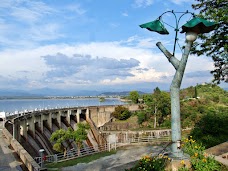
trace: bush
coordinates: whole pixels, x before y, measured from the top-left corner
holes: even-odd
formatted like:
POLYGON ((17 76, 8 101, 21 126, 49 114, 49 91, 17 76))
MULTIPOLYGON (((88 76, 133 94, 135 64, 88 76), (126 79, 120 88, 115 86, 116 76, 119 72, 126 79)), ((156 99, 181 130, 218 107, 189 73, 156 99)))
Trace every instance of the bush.
POLYGON ((144 111, 141 111, 137 113, 138 121, 139 126, 140 125, 145 121, 146 121, 146 117, 147 119, 146 114, 144 111))
POLYGON ((151 171, 165 171, 165 166, 166 168, 167 162, 171 159, 166 156, 162 157, 163 156, 150 157, 152 156, 145 156, 137 162, 135 166, 129 169, 124 170, 127 171, 140 171, 144 170, 151 171))
MULTIPOLYGON (((192 170, 201 171, 210 171, 221 170, 221 165, 216 161, 215 161, 213 157, 209 156, 204 152, 205 148, 201 143, 197 143, 195 140, 194 141, 190 135, 190 137, 189 139, 185 139, 184 144, 182 144, 184 151, 190 155, 190 159, 192 170)), ((183 164, 183 166, 183 167, 178 170, 180 171, 187 169, 183 164)))
POLYGON ((117 119, 121 120, 125 120, 129 118, 131 115, 131 113, 126 107, 122 106, 118 106, 114 108, 116 109, 115 110, 114 113, 113 111, 111 115, 117 119))
POLYGON ((227 141, 228 137, 228 117, 227 113, 223 113, 211 114, 210 113, 208 114, 203 116, 200 121, 196 123, 195 127, 192 131, 191 134, 197 141, 201 143, 207 148, 211 147, 224 142, 227 141))

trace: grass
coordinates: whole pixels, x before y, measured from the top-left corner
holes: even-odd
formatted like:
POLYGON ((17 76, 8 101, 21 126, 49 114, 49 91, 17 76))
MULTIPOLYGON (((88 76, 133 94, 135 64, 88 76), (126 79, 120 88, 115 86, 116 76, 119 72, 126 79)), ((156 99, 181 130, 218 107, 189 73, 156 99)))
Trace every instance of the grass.
POLYGON ((57 163, 54 163, 46 164, 46 166, 50 171, 54 169, 54 168, 58 168, 54 170, 59 170, 64 167, 73 166, 78 164, 79 163, 88 163, 94 160, 96 160, 102 157, 108 156, 116 153, 116 151, 111 151, 109 152, 104 152, 98 153, 91 155, 83 157, 81 157, 79 158, 66 161, 57 163))

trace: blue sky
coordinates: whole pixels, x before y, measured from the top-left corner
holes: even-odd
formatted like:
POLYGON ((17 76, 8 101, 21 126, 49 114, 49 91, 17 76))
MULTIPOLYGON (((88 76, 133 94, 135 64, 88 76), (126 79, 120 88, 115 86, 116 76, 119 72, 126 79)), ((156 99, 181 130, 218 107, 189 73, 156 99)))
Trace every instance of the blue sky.
MULTIPOLYGON (((151 92, 157 86, 164 90, 168 90, 175 70, 156 46, 156 42, 161 41, 166 48, 172 51, 174 38, 174 32, 173 28, 166 26, 170 33, 168 36, 160 35, 140 28, 139 25, 156 19, 159 15, 168 10, 172 10, 180 12, 188 10, 192 12, 191 5, 195 0, 86 0, 1 0, 0 7, 0 89, 16 89, 27 90, 47 88, 77 90, 93 90, 106 91, 139 90, 151 92)), ((209 71, 213 69, 213 63, 209 57, 198 57, 191 55, 188 62, 185 75, 183 80, 182 87, 185 87, 199 83, 210 82, 212 77, 209 71)), ((174 20, 174 16, 168 14, 163 16, 163 21, 171 25, 175 25, 174 20)), ((180 26, 190 19, 191 15, 186 15, 180 22, 180 26)), ((179 34, 179 45, 184 46, 184 35, 179 34)), ((178 47, 176 53, 176 57, 181 58, 181 52, 178 47)), ((221 86, 228 86, 224 84, 221 86)))

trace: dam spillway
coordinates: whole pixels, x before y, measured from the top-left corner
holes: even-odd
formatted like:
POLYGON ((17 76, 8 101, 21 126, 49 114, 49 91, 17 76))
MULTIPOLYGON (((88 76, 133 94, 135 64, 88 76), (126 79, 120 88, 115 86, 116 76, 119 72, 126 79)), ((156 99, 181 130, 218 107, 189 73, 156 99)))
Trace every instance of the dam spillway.
MULTIPOLYGON (((12 136, 16 139, 33 158, 39 155, 39 149, 45 149, 45 154, 48 155, 56 152, 52 149, 53 144, 49 140, 52 133, 57 130, 61 128, 65 129, 68 127, 75 129, 77 128, 77 123, 83 122, 87 122, 90 126, 90 130, 88 132, 88 138, 83 144, 84 147, 91 146, 96 150, 98 145, 103 145, 106 140, 102 138, 98 128, 108 122, 112 119, 111 114, 115 109, 116 106, 91 106, 87 107, 64 108, 60 109, 50 109, 46 110, 29 112, 12 116, 7 116, 7 120, 8 120, 5 124, 5 126, 12 136)), ((138 110, 138 105, 123 105, 128 108, 132 111, 138 110)), ((72 142, 71 148, 75 148, 77 146, 72 142)), ((67 146, 69 142, 65 142, 63 146, 67 146)))

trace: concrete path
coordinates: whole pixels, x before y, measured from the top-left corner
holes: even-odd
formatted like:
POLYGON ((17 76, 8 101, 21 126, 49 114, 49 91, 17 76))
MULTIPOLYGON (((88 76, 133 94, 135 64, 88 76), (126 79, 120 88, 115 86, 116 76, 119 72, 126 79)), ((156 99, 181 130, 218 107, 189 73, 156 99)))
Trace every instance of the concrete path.
POLYGON ((0 171, 15 171, 22 170, 20 166, 22 163, 17 161, 14 156, 13 153, 13 151, 9 148, 9 144, 7 143, 6 139, 3 134, 2 131, 3 125, 2 127, 2 123, 0 120, 0 171))
POLYGON ((129 146, 122 150, 120 150, 115 154, 98 159, 89 163, 80 163, 74 166, 73 166, 62 168, 62 171, 76 171, 74 170, 81 171, 123 171, 127 168, 129 168, 133 166, 136 162, 138 160, 143 156, 151 154, 154 155, 158 154, 162 149, 162 147, 158 146, 129 146))

